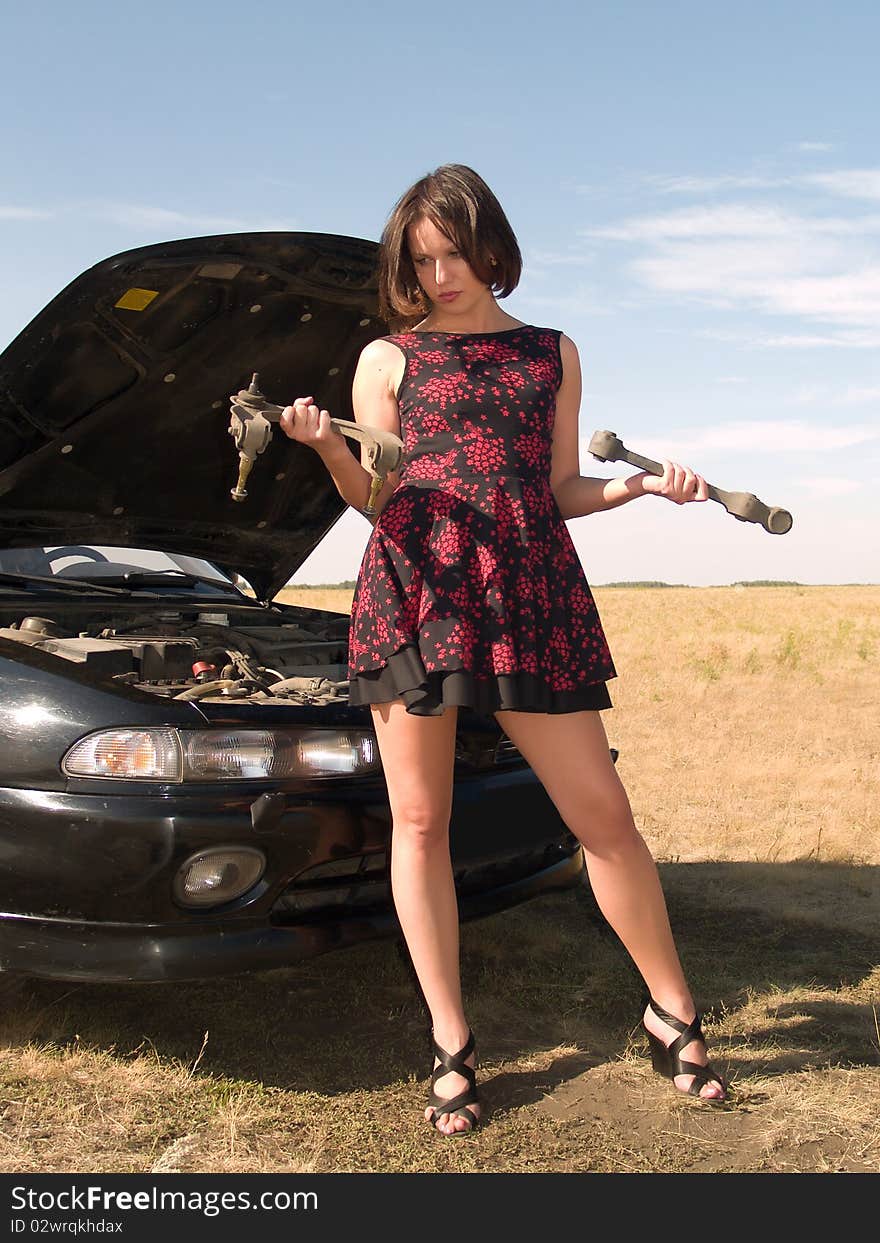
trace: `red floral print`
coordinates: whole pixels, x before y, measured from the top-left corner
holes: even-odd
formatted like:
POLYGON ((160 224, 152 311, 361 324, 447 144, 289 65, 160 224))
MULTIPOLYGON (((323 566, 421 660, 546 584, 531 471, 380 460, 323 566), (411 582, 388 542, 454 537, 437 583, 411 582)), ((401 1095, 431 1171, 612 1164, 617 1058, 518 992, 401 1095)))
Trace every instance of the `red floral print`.
POLYGON ((611 706, 603 685, 616 674, 592 594, 549 483, 556 396, 562 377, 559 331, 526 325, 497 334, 403 332, 387 338, 405 353, 406 365, 398 396, 404 452, 399 484, 373 528, 358 575, 349 631, 350 700, 355 705, 403 695, 409 711, 436 714, 446 704, 444 679, 456 675, 467 703, 554 712, 611 706), (426 689, 437 679, 435 701, 426 689), (396 687, 397 679, 419 684, 396 687))

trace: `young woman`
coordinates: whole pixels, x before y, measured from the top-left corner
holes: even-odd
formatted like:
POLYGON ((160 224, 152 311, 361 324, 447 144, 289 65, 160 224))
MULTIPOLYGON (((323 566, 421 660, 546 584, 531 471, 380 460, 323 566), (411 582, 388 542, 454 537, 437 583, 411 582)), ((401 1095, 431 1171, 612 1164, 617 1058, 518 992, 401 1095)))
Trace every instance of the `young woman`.
MULTIPOLYGON (((446 1136, 475 1130, 480 1114, 474 1068, 474 1042, 464 1012, 460 987, 458 910, 448 847, 457 711, 464 704, 494 715, 543 784, 566 824, 583 844, 591 885, 601 910, 635 962, 651 996, 643 1018, 655 1068, 679 1088, 714 1104, 725 1099, 725 1084, 708 1062, 700 1022, 675 949, 655 864, 633 821, 629 801, 612 762, 600 712, 612 705, 605 683, 616 675, 598 613, 564 521, 650 496, 679 504, 707 500, 707 482, 690 468, 664 460, 664 473, 606 480, 579 474, 578 431, 581 379, 577 348, 561 331, 522 324, 497 304, 518 285, 521 253, 506 216, 486 183, 467 166, 450 164, 422 177, 397 202, 381 239, 379 289, 382 318, 403 330, 371 342, 361 353, 352 387, 355 420, 391 431, 404 439, 403 463, 381 489, 355 592, 349 650, 351 703, 370 704, 393 814, 391 878, 395 906, 433 1024, 435 1062, 426 1119, 446 1136)), ((371 481, 323 410, 307 395, 286 408, 280 421, 287 435, 317 450, 346 502, 363 511, 371 481)))

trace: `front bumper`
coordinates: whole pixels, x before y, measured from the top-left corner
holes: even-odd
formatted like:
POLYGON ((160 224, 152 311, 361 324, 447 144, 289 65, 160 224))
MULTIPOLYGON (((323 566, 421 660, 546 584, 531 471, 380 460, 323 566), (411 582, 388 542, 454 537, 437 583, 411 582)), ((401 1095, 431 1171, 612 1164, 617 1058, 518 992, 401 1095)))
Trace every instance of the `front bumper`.
MULTIPOLYGON (((313 793, 273 792, 267 813, 263 791, 107 795, 0 790, 0 849, 6 879, 0 892, 0 969, 63 980, 126 981, 183 980, 280 967, 342 946, 399 933, 386 877, 391 824, 384 781, 313 793), (266 856, 265 874, 252 891, 225 907, 193 911, 178 906, 172 894, 174 876, 193 853, 217 845, 247 845, 266 856)), ((582 852, 530 768, 483 773, 455 782, 450 846, 463 920, 505 909, 540 893, 576 886, 585 880, 582 852)))
MULTIPOLYGON (((59 980, 107 982, 181 981, 290 966, 295 961, 368 940, 398 935, 400 930, 392 908, 383 912, 277 926, 250 920, 189 927, 105 925, 9 916, 0 918, 0 952, 5 969, 59 980)), ((461 919, 468 920, 501 911, 540 894, 566 889, 586 882, 583 853, 579 850, 529 877, 459 897, 461 919)))

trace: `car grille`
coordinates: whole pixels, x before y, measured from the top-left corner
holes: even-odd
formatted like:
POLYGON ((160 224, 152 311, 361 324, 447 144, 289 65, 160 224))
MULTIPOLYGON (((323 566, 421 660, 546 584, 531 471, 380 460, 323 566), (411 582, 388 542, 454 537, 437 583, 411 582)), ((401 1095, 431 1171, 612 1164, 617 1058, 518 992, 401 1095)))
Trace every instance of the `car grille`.
MULTIPOLYGON (((393 907, 386 851, 316 865, 302 872, 274 903, 271 920, 276 924, 311 922, 357 914, 388 913, 393 907)), ((463 895, 489 890, 524 879, 568 858, 580 848, 576 839, 567 832, 561 840, 543 844, 532 851, 504 857, 475 861, 467 866, 455 869, 456 892, 463 895)))
MULTIPOLYGON (((503 735, 494 748, 494 764, 501 764, 517 762, 522 763, 526 762, 521 752, 507 736, 503 735)), ((611 747, 609 751, 613 762, 616 764, 619 754, 618 749, 611 747)))
POLYGON ((496 765, 505 764, 524 763, 522 755, 506 735, 499 736, 494 732, 485 731, 481 732, 461 730, 456 737, 455 750, 456 763, 461 770, 488 770, 496 765))
POLYGON ((319 864, 303 871, 275 902, 273 909, 273 919, 280 922, 334 914, 338 917, 341 907, 352 913, 363 913, 389 907, 391 899, 387 852, 382 851, 369 854, 319 864))
POLYGON ((494 750, 494 764, 503 764, 512 762, 523 761, 523 756, 519 750, 515 745, 506 735, 502 735, 494 750))

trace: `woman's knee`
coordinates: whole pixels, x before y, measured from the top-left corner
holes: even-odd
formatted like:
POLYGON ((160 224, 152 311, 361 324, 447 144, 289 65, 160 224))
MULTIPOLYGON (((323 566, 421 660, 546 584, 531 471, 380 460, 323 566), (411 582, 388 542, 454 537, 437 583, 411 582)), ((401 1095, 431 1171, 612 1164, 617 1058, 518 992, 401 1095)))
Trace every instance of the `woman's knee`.
POLYGON ((447 843, 449 837, 450 815, 448 810, 429 806, 412 805, 394 809, 391 841, 419 848, 428 848, 447 843))
POLYGON ((642 839, 635 824, 630 804, 625 790, 619 780, 601 784, 579 803, 577 811, 563 816, 569 828, 588 850, 625 849, 641 844, 642 839))

